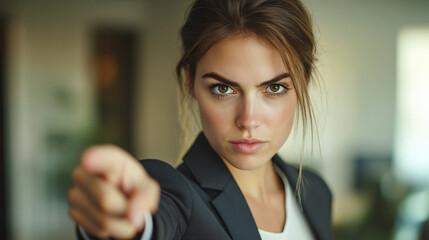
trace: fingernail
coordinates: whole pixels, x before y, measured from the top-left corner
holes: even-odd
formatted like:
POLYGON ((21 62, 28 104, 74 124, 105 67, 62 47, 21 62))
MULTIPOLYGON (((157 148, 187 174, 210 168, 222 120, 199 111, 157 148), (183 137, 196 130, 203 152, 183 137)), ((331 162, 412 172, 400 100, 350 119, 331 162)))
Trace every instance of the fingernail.
POLYGON ((133 224, 135 224, 138 229, 141 229, 143 227, 144 223, 144 215, 141 211, 135 210, 132 213, 132 220, 133 224))

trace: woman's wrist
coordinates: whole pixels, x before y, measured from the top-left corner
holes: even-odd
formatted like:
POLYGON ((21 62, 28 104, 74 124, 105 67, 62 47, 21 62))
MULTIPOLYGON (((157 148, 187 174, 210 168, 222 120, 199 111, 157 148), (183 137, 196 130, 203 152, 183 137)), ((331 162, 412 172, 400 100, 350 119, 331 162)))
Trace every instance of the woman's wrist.
MULTIPOLYGON (((143 231, 137 234, 141 237, 140 238, 136 238, 134 239, 146 240, 150 240, 152 236, 153 232, 153 220, 151 215, 149 212, 145 212, 144 217, 145 221, 145 225, 143 231)), ((93 239, 101 240, 105 240, 103 239, 95 238, 90 236, 82 227, 78 225, 78 230, 79 232, 82 236, 84 240, 95 240, 93 239)))

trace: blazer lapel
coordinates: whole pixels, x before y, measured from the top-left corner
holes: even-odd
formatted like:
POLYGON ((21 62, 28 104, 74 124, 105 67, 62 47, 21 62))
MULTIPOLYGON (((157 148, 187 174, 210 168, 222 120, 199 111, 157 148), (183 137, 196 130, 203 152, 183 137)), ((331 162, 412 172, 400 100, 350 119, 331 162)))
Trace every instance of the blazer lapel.
MULTIPOLYGON (((219 192, 211 201, 211 203, 226 227, 232 239, 260 240, 260 236, 255 222, 243 194, 229 171, 216 152, 212 149, 203 133, 200 133, 196 140, 183 159, 184 163, 191 172, 200 186, 206 189, 215 190, 219 192)), ((325 205, 331 203, 326 201, 326 191, 320 183, 318 179, 311 179, 312 184, 305 185, 301 195, 303 210, 310 227, 313 231, 316 239, 325 240, 331 240, 332 238, 330 215, 330 209, 326 209, 325 205)), ((295 190, 297 185, 298 173, 297 169, 287 164, 276 154, 272 158, 274 163, 284 172, 292 188, 295 190)))
POLYGON ((245 199, 237 184, 227 168, 220 158, 210 146, 203 133, 200 133, 195 142, 183 159, 184 163, 189 169, 199 184, 204 188, 219 191, 219 194, 212 199, 211 203, 226 227, 232 239, 260 240, 258 229, 245 199))
POLYGON ((212 203, 214 207, 218 212, 221 218, 224 222, 232 238, 232 239, 261 240, 257 227, 250 210, 244 197, 235 181, 231 178, 230 182, 226 185, 224 189, 217 197, 212 200, 212 203))

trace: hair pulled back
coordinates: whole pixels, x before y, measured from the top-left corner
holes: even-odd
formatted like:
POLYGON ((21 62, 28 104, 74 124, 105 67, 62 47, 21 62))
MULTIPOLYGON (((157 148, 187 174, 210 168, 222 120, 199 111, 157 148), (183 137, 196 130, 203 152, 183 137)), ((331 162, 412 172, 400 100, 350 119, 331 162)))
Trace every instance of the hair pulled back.
POLYGON ((311 136, 313 140, 314 113, 311 104, 308 88, 314 70, 315 48, 315 43, 310 16, 300 0, 196 0, 189 10, 187 19, 181 30, 182 50, 181 57, 176 67, 176 73, 181 91, 186 97, 193 88, 197 61, 215 44, 230 36, 238 34, 247 34, 254 35, 271 45, 278 51, 289 73, 297 95, 297 101, 303 125, 303 133, 305 137, 306 125, 310 122, 311 136), (183 78, 182 73, 185 68, 189 70, 191 81, 186 83, 183 78))

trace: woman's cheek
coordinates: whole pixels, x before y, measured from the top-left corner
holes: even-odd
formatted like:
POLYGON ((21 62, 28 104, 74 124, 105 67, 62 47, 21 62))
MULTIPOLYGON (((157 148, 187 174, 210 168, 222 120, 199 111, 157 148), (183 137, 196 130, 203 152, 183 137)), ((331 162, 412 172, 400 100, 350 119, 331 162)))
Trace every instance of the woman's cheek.
POLYGON ((290 99, 291 98, 281 101, 269 102, 270 106, 265 106, 270 109, 265 117, 266 122, 272 133, 277 133, 276 135, 282 139, 286 140, 291 131, 292 127, 293 127, 295 110, 296 106, 296 102, 294 98, 290 99))
POLYGON ((289 108, 284 111, 283 116, 283 120, 282 119, 278 119, 279 123, 277 124, 283 124, 279 122, 282 121, 283 121, 283 123, 284 127, 283 131, 285 135, 282 137, 285 142, 287 139, 292 129, 294 123, 295 111, 295 106, 289 106, 289 108))
POLYGON ((215 101, 199 101, 199 105, 201 117, 201 121, 204 129, 210 131, 210 132, 215 131, 218 133, 222 131, 227 129, 231 123, 231 112, 226 105, 215 101))

